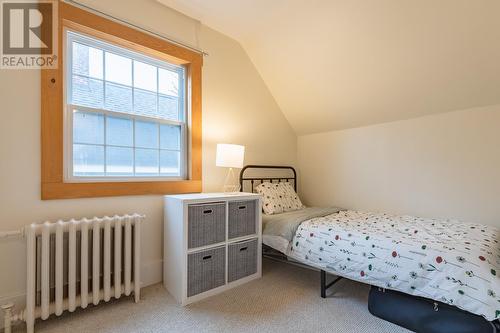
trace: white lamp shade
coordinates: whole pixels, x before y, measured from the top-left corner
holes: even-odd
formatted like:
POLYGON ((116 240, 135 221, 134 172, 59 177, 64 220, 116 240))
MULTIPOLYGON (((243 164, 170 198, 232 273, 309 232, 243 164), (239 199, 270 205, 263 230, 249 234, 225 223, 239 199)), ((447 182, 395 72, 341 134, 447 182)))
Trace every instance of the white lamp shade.
POLYGON ((245 147, 240 145, 228 144, 217 144, 216 161, 216 166, 220 167, 239 168, 243 168, 244 157, 244 153, 245 147))

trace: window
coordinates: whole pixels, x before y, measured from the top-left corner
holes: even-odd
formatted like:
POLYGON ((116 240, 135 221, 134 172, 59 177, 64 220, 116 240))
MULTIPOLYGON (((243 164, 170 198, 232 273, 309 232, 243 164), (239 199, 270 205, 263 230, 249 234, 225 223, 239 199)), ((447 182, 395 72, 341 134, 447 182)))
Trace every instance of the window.
POLYGON ((201 53, 97 15, 63 2, 58 2, 58 33, 59 53, 57 57, 57 68, 41 69, 41 196, 42 200, 55 199, 131 195, 189 193, 202 192, 201 91, 203 57, 201 53))
POLYGON ((65 76, 66 88, 66 141, 67 153, 65 157, 66 177, 67 181, 95 181, 111 179, 125 181, 141 178, 154 180, 159 178, 182 179, 186 178, 186 145, 185 71, 183 67, 149 57, 75 32, 66 31, 66 72, 65 76))

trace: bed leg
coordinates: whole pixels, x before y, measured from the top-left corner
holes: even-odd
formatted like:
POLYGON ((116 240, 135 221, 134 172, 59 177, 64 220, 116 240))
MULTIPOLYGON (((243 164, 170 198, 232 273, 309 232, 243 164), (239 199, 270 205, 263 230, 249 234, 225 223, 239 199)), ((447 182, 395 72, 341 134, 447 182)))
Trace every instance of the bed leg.
POLYGON ((320 278, 321 294, 321 298, 326 298, 326 273, 324 270, 320 270, 320 278))
POLYGON ((327 274, 324 270, 320 270, 320 276, 321 292, 321 296, 322 298, 326 298, 326 290, 333 286, 335 284, 343 278, 340 276, 338 276, 328 284, 326 280, 327 274))

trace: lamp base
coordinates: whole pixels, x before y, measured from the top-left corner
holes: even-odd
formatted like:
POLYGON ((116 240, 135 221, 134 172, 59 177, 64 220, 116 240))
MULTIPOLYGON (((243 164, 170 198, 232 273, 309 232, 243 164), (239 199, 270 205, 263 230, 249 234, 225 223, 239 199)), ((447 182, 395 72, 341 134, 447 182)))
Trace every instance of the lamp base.
POLYGON ((240 186, 238 185, 224 185, 223 188, 223 192, 226 193, 238 193, 240 189, 240 186))
POLYGON ((226 176, 223 188, 223 192, 226 193, 230 193, 239 192, 240 190, 240 186, 236 179, 233 169, 234 168, 229 168, 228 172, 226 176))

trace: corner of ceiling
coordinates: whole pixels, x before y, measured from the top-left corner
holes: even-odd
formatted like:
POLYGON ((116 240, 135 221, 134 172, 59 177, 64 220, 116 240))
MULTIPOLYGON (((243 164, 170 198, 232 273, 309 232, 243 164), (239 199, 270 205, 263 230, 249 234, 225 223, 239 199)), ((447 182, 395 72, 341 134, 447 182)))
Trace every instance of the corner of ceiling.
POLYGON ((191 19, 197 23, 197 27, 198 31, 202 25, 234 41, 241 49, 246 56, 261 80, 263 85, 269 93, 284 119, 288 125, 291 131, 296 138, 298 137, 297 131, 293 126, 275 97, 267 82, 264 78, 261 71, 255 62, 247 48, 242 40, 243 38, 234 34, 229 35, 208 22, 204 19, 203 13, 193 6, 190 6, 186 3, 174 0, 154 0, 157 2, 191 19))

